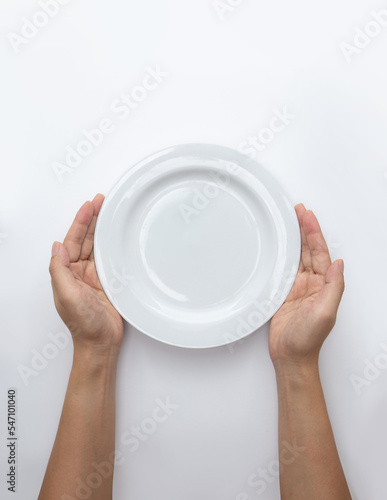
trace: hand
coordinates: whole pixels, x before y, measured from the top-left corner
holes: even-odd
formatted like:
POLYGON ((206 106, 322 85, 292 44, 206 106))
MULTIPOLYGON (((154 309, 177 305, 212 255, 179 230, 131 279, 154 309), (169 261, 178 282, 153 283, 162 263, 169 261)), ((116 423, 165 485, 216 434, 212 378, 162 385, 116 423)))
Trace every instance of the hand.
POLYGON ((103 354, 110 353, 118 353, 123 339, 123 319, 111 304, 103 290, 96 271, 93 248, 94 240, 94 233, 97 217, 104 199, 104 195, 98 194, 92 202, 88 201, 80 208, 68 232, 63 244, 55 242, 52 249, 53 253, 49 268, 52 279, 52 285, 55 304, 58 312, 72 334, 75 349, 86 347, 103 354))
POLYGON ((337 312, 344 290, 344 263, 341 259, 332 264, 327 246, 319 224, 313 212, 305 209, 304 205, 300 204, 295 207, 300 227, 302 243, 301 259, 299 269, 292 289, 284 304, 274 316, 271 321, 269 337, 269 352, 275 367, 288 363, 299 365, 317 362, 320 349, 324 341, 335 324, 337 312))

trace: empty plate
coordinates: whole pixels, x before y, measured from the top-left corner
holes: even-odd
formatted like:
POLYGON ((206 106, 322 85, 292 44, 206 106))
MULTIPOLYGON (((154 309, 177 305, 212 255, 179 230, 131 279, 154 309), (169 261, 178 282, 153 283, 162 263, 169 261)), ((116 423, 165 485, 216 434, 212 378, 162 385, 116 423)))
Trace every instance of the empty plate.
POLYGON ((131 167, 115 185, 104 201, 97 223, 95 234, 95 262, 101 283, 109 299, 120 314, 136 328, 149 336, 171 345, 194 348, 212 347, 226 344, 245 337, 268 321, 284 302, 294 282, 300 259, 300 231, 295 211, 278 182, 255 161, 234 150, 225 147, 205 144, 186 144, 162 150, 148 157, 131 167))

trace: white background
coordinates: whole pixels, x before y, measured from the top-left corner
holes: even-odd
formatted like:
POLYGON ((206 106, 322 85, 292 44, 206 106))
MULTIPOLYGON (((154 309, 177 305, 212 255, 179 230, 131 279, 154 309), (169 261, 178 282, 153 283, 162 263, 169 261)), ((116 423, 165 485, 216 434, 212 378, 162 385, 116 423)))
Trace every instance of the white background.
MULTIPOLYGON (((315 2, 304 0, 243 1, 225 13, 222 19, 211 0, 70 1, 16 53, 7 36, 11 32, 20 34, 23 16, 30 19, 41 7, 33 0, 2 0, 0 8, 1 110, 0 150, 2 179, 0 189, 1 318, 1 383, 0 414, 1 498, 36 499, 57 428, 72 359, 71 343, 24 385, 17 368, 31 365, 34 349, 40 353, 50 341, 49 334, 66 331, 53 305, 48 267, 52 241, 63 238, 79 206, 98 192, 107 193, 118 177, 137 160, 161 148, 184 142, 210 142, 235 148, 268 125, 274 109, 286 109, 296 117, 255 157, 283 183, 293 203, 302 201, 318 215, 334 258, 345 258, 347 287, 336 326, 323 348, 320 363, 324 389, 340 455, 354 499, 381 500, 386 498, 387 405, 386 400, 387 369, 357 392, 349 377, 363 375, 367 359, 373 362, 387 342, 386 330, 387 234, 387 96, 387 27, 348 62, 339 45, 353 42, 356 26, 363 28, 372 19, 371 10, 387 9, 387 2, 350 0, 315 2), (81 141, 83 129, 95 128, 103 117, 111 117, 116 129, 78 167, 64 175, 61 183, 51 167, 54 161, 64 162, 66 148, 81 141), (6 388, 18 388, 18 494, 6 492, 6 388), (110 111, 112 102, 141 82, 147 67, 159 65, 169 76, 124 121, 110 111)), ((126 460, 115 472, 114 500, 236 500, 241 492, 249 499, 274 500, 280 498, 277 476, 259 496, 248 483, 249 476, 277 459, 277 405, 274 372, 268 355, 266 327, 234 346, 232 354, 227 347, 195 351, 165 346, 128 327, 120 359, 117 388, 117 446, 126 460), (180 407, 133 453, 119 439, 123 433, 152 415, 156 398, 168 398, 180 407)))

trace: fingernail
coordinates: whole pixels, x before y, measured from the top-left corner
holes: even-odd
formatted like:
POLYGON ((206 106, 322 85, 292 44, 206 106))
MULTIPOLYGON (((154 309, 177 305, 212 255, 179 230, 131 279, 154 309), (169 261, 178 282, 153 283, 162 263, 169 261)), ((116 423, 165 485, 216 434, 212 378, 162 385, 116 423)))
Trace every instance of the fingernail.
POLYGON ((339 265, 339 269, 343 274, 344 270, 344 262, 341 258, 339 261, 338 267, 339 265))
POLYGON ((57 255, 59 251, 60 245, 58 242, 54 242, 53 246, 52 247, 52 257, 56 256, 57 255))

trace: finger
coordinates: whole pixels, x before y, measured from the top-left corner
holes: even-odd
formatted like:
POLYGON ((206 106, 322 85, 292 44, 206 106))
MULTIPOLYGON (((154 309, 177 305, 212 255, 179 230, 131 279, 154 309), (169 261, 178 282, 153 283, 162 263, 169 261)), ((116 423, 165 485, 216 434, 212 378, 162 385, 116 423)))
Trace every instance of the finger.
POLYGON ((94 207, 94 215, 97 216, 98 216, 103 203, 105 199, 105 197, 103 194, 99 193, 94 197, 94 198, 92 202, 94 207))
POLYGON ((328 269, 332 263, 327 245, 322 233, 319 223, 315 215, 312 211, 309 210, 305 212, 303 219, 303 225, 309 249, 311 256, 311 260, 313 271, 318 274, 325 275, 328 269))
POLYGON ((300 204, 295 207, 300 227, 301 239, 301 258, 300 263, 299 272, 303 272, 303 271, 312 269, 312 261, 309 247, 305 232, 303 222, 303 218, 307 208, 302 204, 300 204))
POLYGON ((335 319, 340 302, 342 298, 345 287, 344 274, 344 263, 341 259, 334 262, 328 269, 326 275, 326 282, 321 292, 321 299, 324 306, 324 310, 335 319))
POLYGON ((82 245, 80 257, 81 260, 85 260, 89 258, 93 249, 94 241, 94 235, 97 218, 103 202, 105 197, 101 194, 97 194, 92 202, 93 210, 93 216, 82 245))
MULTIPOLYGON (((299 204, 295 206, 295 210, 297 215, 300 231, 301 239, 301 245, 304 238, 302 224, 303 213, 306 211, 305 207, 303 204, 299 204)), ((305 268, 302 257, 301 253, 300 258, 298 273, 300 273, 304 272, 305 268)))
POLYGON ((50 262, 49 271, 51 275, 52 283, 54 294, 59 300, 69 293, 69 291, 74 285, 75 279, 69 268, 70 262, 69 254, 64 245, 58 242, 54 242, 52 249, 52 257, 50 262))
MULTIPOLYGON (((90 255, 89 260, 92 262, 94 262, 94 245, 90 255)), ((100 211, 100 209, 104 200, 104 197, 102 201, 102 202, 97 211, 97 219, 100 211)), ((101 195, 99 196, 104 196, 102 195, 101 195)), ((98 208, 98 205, 97 206, 98 208)))
POLYGON ((66 236, 63 244, 68 252, 70 260, 70 262, 75 262, 79 260, 83 243, 93 216, 93 204, 88 200, 79 210, 66 236))

